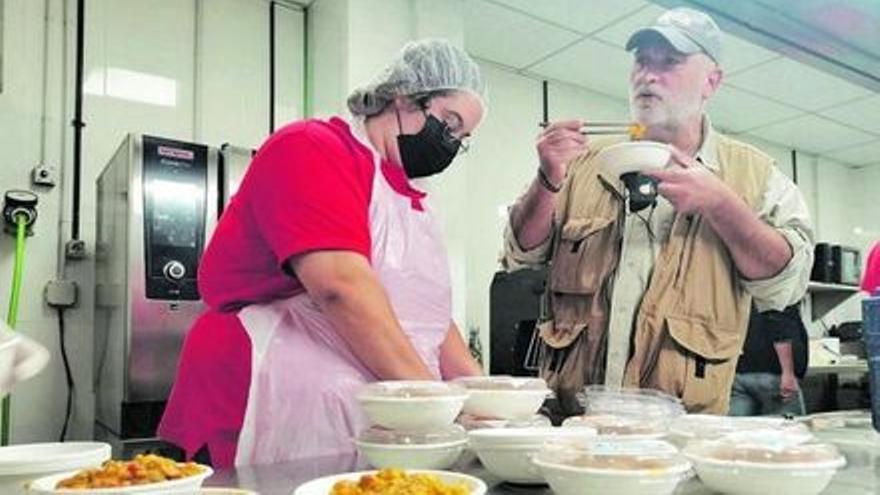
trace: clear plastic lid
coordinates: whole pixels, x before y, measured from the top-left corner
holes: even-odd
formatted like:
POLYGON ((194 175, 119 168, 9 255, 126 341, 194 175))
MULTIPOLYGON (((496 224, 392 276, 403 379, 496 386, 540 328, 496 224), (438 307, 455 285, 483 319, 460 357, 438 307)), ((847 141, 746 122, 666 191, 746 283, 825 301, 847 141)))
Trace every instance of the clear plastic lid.
POLYGON ((658 440, 593 440, 591 441, 560 441, 547 443, 534 458, 536 463, 592 471, 613 471, 636 475, 640 474, 656 476, 664 473, 684 475, 690 471, 691 463, 679 453, 675 446, 667 442, 658 440))
POLYGON ((595 429, 600 436, 624 436, 657 437, 663 436, 666 432, 666 421, 652 418, 643 418, 632 416, 620 416, 608 414, 586 415, 570 417, 564 420, 562 424, 563 427, 587 427, 595 429))
POLYGON ((525 390, 530 390, 547 391, 548 387, 543 379, 530 377, 516 377, 505 375, 497 375, 493 376, 477 376, 456 378, 453 382, 461 385, 470 390, 510 390, 514 391, 525 390))
POLYGON ((547 427, 551 426, 551 420, 545 416, 538 414, 529 418, 519 419, 509 419, 511 420, 478 417, 462 413, 456 421, 467 431, 478 429, 505 428, 518 428, 547 427))
POLYGON ((801 435, 810 438, 808 429, 802 423, 792 420, 779 417, 736 417, 699 414, 688 414, 676 417, 669 426, 669 433, 688 439, 701 439, 706 440, 719 438, 732 433, 759 430, 765 430, 784 432, 794 435, 801 435))
POLYGON ((382 381, 369 384, 363 387, 359 394, 360 399, 394 399, 405 398, 409 399, 420 398, 459 398, 467 395, 467 391, 463 386, 451 382, 429 381, 382 381))
POLYGON ((668 419, 686 413, 681 400, 672 396, 656 390, 646 389, 611 387, 593 385, 584 388, 584 410, 587 415, 599 415, 608 414, 618 416, 629 416, 645 418, 659 418, 668 419))
POLYGON ((869 430, 873 430, 870 410, 849 410, 815 414, 798 419, 808 426, 811 430, 816 431, 844 428, 869 430))
POLYGON ((362 432, 358 438, 359 442, 371 444, 392 445, 435 445, 462 442, 466 442, 468 437, 463 427, 453 424, 441 428, 428 430, 392 430, 374 426, 362 432))
POLYGON ((772 438, 766 438, 762 441, 755 438, 749 440, 741 441, 739 435, 730 435, 721 439, 692 442, 683 450, 687 456, 697 460, 703 460, 724 461, 734 463, 744 463, 785 466, 810 464, 815 465, 843 465, 844 459, 833 445, 822 443, 794 443, 783 441, 778 441, 780 437, 772 438))

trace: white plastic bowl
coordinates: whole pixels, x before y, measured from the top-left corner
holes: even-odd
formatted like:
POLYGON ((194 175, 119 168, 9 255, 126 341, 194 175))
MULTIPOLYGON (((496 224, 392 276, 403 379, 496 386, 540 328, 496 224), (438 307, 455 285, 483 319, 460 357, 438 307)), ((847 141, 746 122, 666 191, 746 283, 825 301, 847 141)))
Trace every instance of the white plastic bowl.
POLYGON ((469 396, 463 407, 462 412, 476 417, 514 420, 528 419, 535 415, 551 392, 543 380, 535 378, 504 376, 489 376, 487 377, 470 377, 458 379, 453 382, 463 385, 469 391, 469 396))
POLYGON ((599 162, 601 171, 613 177, 618 177, 626 173, 637 172, 653 169, 663 169, 667 164, 671 156, 671 149, 669 145, 652 141, 634 141, 620 143, 609 146, 601 150, 596 158, 599 162))
POLYGON ((533 461, 539 468, 552 489, 558 495, 608 494, 619 495, 670 495, 679 483, 691 476, 691 464, 677 453, 675 447, 666 442, 649 440, 637 441, 591 442, 587 444, 556 449, 556 445, 545 446, 533 461), (609 459, 612 455, 615 462, 593 461, 592 458, 609 459))
POLYGON ((190 493, 198 493, 204 481, 213 474, 213 470, 207 465, 199 465, 204 470, 199 474, 174 480, 133 486, 84 490, 80 489, 55 489, 56 485, 62 480, 76 475, 79 471, 74 471, 48 476, 35 480, 30 486, 30 493, 55 494, 75 494, 80 495, 93 494, 97 495, 110 494, 149 493, 181 494, 190 493))
POLYGON ((688 442, 696 440, 714 440, 733 433, 742 433, 754 431, 766 431, 776 434, 790 435, 798 441, 803 442, 813 440, 813 436, 803 423, 780 417, 741 417, 700 414, 687 414, 675 418, 669 426, 669 440, 682 449, 688 442))
POLYGON ((365 387, 358 395, 358 401, 371 424, 395 430, 424 430, 441 428, 452 423, 461 411, 468 394, 463 387, 443 382, 421 381, 388 381, 374 383, 365 387))
POLYGON ((413 445, 401 445, 373 444, 360 441, 355 441, 358 452, 365 457, 371 466, 378 468, 395 467, 405 469, 417 469, 442 470, 453 466, 460 456, 467 443, 467 439, 443 444, 413 445))
POLYGON ((527 484, 537 484, 546 482, 539 469, 532 463, 532 458, 542 447, 545 442, 564 440, 589 440, 596 436, 596 431, 588 428, 566 429, 547 426, 543 427, 486 429, 469 431, 471 446, 486 469, 491 473, 504 481, 527 484))
POLYGON ((718 442, 700 442, 689 445, 684 454, 693 462, 696 471, 702 482, 711 489, 733 495, 817 495, 827 487, 837 470, 846 464, 845 459, 831 445, 819 444, 792 445, 784 448, 778 445, 767 449, 754 445, 722 445, 718 442))
MULTIPOLYGON (((331 491, 334 484, 340 481, 358 481, 363 475, 374 474, 378 471, 363 471, 327 476, 312 480, 301 485, 294 490, 293 495, 328 495, 331 491)), ((428 474, 436 476, 443 482, 448 484, 463 483, 470 488, 470 495, 484 495, 487 490, 486 484, 481 480, 473 476, 447 471, 417 470, 407 470, 406 474, 428 474)))
POLYGON ((4 447, 0 447, 0 494, 26 494, 25 484, 36 479, 52 474, 66 472, 71 470, 98 467, 111 456, 111 446, 105 443, 91 442, 67 442, 63 443, 48 443, 26 444, 4 447))

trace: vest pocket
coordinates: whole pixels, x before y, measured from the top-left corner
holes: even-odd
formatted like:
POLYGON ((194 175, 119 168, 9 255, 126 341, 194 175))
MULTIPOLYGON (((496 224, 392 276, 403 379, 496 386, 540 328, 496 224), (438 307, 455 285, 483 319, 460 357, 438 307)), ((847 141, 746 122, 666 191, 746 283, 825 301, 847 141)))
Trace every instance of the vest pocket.
POLYGON ((609 227, 614 220, 610 218, 595 218, 591 219, 571 219, 563 226, 552 262, 550 285, 551 291, 572 294, 594 294, 609 268, 607 263, 609 257, 613 257, 613 246, 609 244, 612 233, 609 227))
POLYGON ((729 402, 730 389, 735 373, 737 358, 741 351, 741 335, 730 328, 721 327, 704 321, 671 317, 666 318, 669 337, 675 341, 681 355, 673 367, 682 380, 681 397, 689 412, 696 412, 726 414, 729 402))

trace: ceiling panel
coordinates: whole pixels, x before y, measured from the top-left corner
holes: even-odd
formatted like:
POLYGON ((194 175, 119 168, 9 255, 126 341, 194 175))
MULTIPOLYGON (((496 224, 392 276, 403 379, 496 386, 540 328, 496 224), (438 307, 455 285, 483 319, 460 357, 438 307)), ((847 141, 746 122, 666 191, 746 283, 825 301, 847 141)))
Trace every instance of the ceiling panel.
POLYGON ((731 75, 743 70, 781 56, 773 51, 768 50, 729 34, 724 33, 722 40, 722 67, 727 75, 731 75))
POLYGON ((616 23, 594 34, 594 37, 618 46, 623 47, 631 34, 638 29, 650 24, 667 9, 653 5, 648 5, 647 7, 616 23))
POLYGON ((848 146, 867 143, 877 138, 869 134, 844 126, 812 114, 751 130, 747 133, 766 140, 785 144, 804 151, 819 153, 842 148, 848 146))
POLYGON ((780 58, 768 63, 743 71, 728 78, 728 82, 778 101, 803 109, 813 111, 869 95, 869 90, 832 76, 790 59, 780 58))
POLYGON ((773 102, 730 85, 722 84, 721 88, 709 101, 708 112, 714 123, 732 132, 739 132, 787 119, 803 114, 803 111, 789 106, 773 102))
POLYGON ((628 100, 629 84, 629 74, 631 66, 631 61, 620 48, 587 38, 563 51, 529 68, 529 72, 539 75, 579 85, 589 89, 628 100))
POLYGON ((864 145, 849 147, 826 153, 826 156, 839 161, 859 166, 876 164, 880 163, 880 140, 877 140, 864 145))
POLYGON ((529 0, 488 0, 494 3, 506 5, 542 19, 550 21, 580 32, 584 34, 589 34, 601 28, 646 6, 646 2, 642 0, 593 0, 588 3, 581 0, 545 0, 541 1, 529 0))
POLYGON ((851 126, 862 128, 870 132, 874 132, 880 135, 880 95, 875 95, 865 99, 861 99, 856 101, 824 110, 820 114, 851 126))
POLYGON ((465 42, 467 50, 474 55, 512 67, 521 68, 529 65, 579 38, 576 34, 523 14, 483 0, 471 0, 466 4, 465 25, 465 42))

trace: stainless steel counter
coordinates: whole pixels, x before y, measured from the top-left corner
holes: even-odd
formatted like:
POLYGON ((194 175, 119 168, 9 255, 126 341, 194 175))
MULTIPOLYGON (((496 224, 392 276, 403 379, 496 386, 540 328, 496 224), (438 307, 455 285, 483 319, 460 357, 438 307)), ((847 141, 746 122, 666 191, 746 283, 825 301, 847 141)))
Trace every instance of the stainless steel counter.
MULTIPOLYGON (((354 456, 332 457, 314 458, 293 462, 220 470, 206 481, 206 486, 248 488, 264 495, 290 495, 297 486, 312 479, 333 474, 370 469, 354 456)), ((880 458, 867 460, 854 458, 846 468, 837 473, 830 486, 822 493, 830 495, 874 495, 880 493, 880 458)), ((554 493, 546 486, 516 485, 502 482, 484 469, 478 461, 459 463, 453 470, 473 475, 484 480, 489 487, 488 495, 550 495, 554 493)), ((694 478, 680 485, 676 493, 680 495, 708 495, 714 493, 701 484, 698 479, 694 478)))

